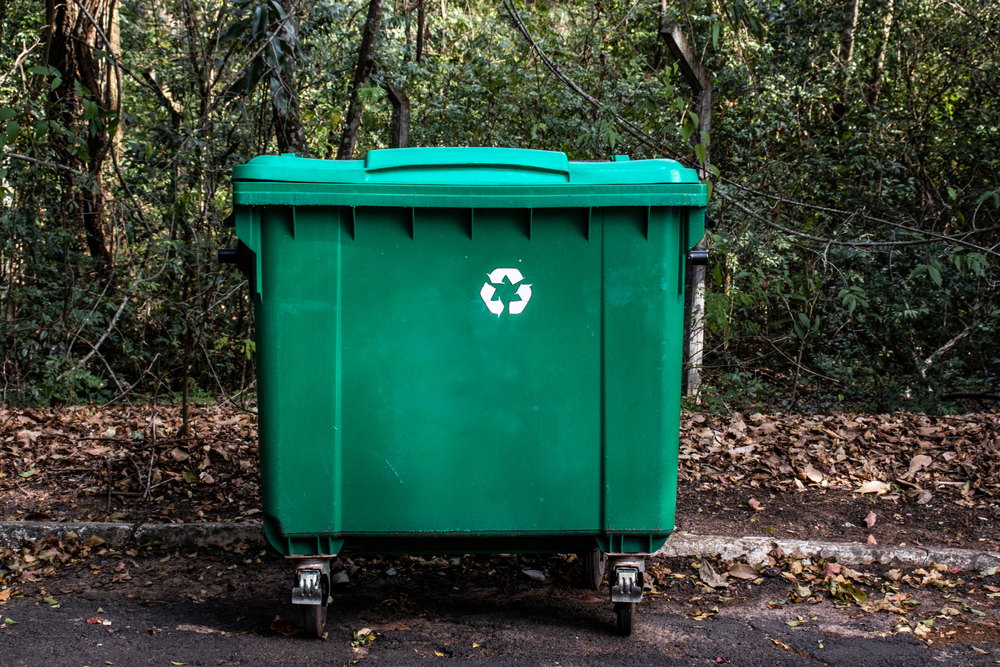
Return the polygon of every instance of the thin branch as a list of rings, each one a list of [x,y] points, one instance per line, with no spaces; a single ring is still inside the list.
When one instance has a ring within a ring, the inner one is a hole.
[[[87,175],[87,173],[59,163],[49,161],[41,160],[27,156],[11,152],[2,154],[6,157],[38,164],[44,166],[56,169],[63,169],[82,176]]]
[[[22,41],[22,52],[17,57],[11,69],[0,77],[0,85],[2,85],[9,76],[18,69],[31,52],[41,44],[43,40],[38,40],[29,48],[25,47]]]
[[[509,0],[501,0],[514,26],[527,41],[553,75],[573,91],[596,109],[603,109],[605,105],[601,102],[588,94],[559,69],[553,61],[545,54],[521,19],[519,14]],[[660,154],[666,154],[666,152],[656,139],[639,128],[632,123],[615,112],[611,112],[612,117],[623,129],[639,141]]]
[[[927,372],[934,360],[945,353],[962,339],[969,335],[979,324],[975,321],[967,327],[962,332],[958,334],[930,355],[923,363],[921,370],[921,374],[922,378],[926,378]]]
[[[952,236],[948,236],[912,227],[867,214],[863,209],[853,213],[845,210],[811,204],[764,193],[745,186],[725,177],[719,179],[739,189],[757,196],[803,208],[848,216],[861,215],[864,219],[879,223],[885,224],[921,235],[946,241],[967,247],[985,253],[1000,256],[1000,254],[990,249],[964,241],[966,236],[1000,229],[1000,225],[996,226],[960,232]]]
[[[722,192],[716,191],[718,195],[732,204],[745,213],[771,227],[792,235],[825,244],[858,248],[873,248],[924,245],[938,242],[934,239],[916,241],[852,242],[840,241],[808,234],[788,228],[773,222],[744,206],[732,197]]]
[[[113,329],[117,321],[131,297],[126,296],[109,324],[106,330],[96,344],[92,346],[92,351],[85,356],[81,361],[76,364],[76,368],[82,368],[98,350]]]

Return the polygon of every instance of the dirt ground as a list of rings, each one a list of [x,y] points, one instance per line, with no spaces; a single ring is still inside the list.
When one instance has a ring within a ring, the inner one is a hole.
[[[345,554],[334,564],[338,578],[325,641],[303,639],[300,609],[290,604],[291,575],[289,563],[271,553],[246,549],[181,552],[138,544],[120,553],[102,544],[34,543],[0,554],[0,667],[123,664],[412,664],[417,660],[471,659],[497,665],[801,664],[906,665],[930,663],[988,665],[1000,660],[1000,580],[995,573],[861,564],[848,566],[781,552],[757,570],[736,562],[654,558],[647,565],[652,586],[639,608],[636,632],[627,640],[617,635],[606,582],[598,592],[578,587],[580,564],[575,556],[414,556],[362,558]],[[1000,416],[993,412],[949,421],[920,415],[803,417],[684,416],[676,529],[706,534],[997,549]],[[0,424],[0,518],[8,520],[170,522],[260,521],[255,417],[231,407],[202,407],[192,414],[192,435],[181,436],[177,409],[144,407],[2,410]]]
[[[1000,413],[986,412],[956,417],[936,417],[905,413],[889,415],[682,415],[676,527],[693,533],[732,536],[754,535],[806,539],[993,549],[997,547],[1000,492]],[[188,435],[183,435],[179,406],[89,406],[0,410],[0,520],[170,522],[259,520],[259,482],[255,413],[231,404],[192,408]]]

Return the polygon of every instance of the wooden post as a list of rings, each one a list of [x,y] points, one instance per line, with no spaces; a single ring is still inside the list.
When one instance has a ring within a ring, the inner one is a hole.
[[[712,86],[708,75],[693,49],[687,41],[678,25],[663,19],[660,30],[660,36],[665,42],[672,55],[679,61],[681,72],[696,95],[695,109],[698,120],[697,133],[691,138],[696,144],[702,142],[702,137],[706,138],[704,160],[697,168],[700,180],[706,181],[709,177],[710,156],[708,141],[711,129]],[[692,299],[690,310],[690,332],[687,345],[687,355],[689,366],[687,373],[686,392],[688,396],[696,396],[700,389],[704,342],[705,287],[707,271],[704,265],[694,266],[691,285]],[[707,246],[703,238],[696,247],[703,250]]]

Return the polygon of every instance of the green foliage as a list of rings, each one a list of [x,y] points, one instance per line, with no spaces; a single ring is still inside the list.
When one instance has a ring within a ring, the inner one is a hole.
[[[671,157],[707,171],[713,219],[706,313],[705,397],[711,405],[787,409],[953,410],[967,407],[942,398],[947,392],[1000,390],[999,181],[998,45],[992,34],[1000,9],[987,2],[962,7],[920,0],[908,4],[862,3],[851,61],[840,59],[844,7],[791,0],[668,3],[664,19],[679,25],[712,78],[714,99],[711,136],[700,134],[692,90],[659,36],[660,4],[618,1],[521,3],[517,14],[559,72],[600,104],[590,104],[556,76],[515,29],[501,4],[467,0],[427,6],[422,61],[416,62],[417,12],[404,13],[404,3],[386,3],[377,43],[373,80],[358,96],[364,107],[356,157],[388,145],[391,109],[380,83],[390,83],[410,97],[410,145],[484,145],[559,150],[576,159]],[[215,264],[215,250],[235,243],[222,221],[231,209],[228,178],[234,165],[275,150],[273,114],[297,99],[312,156],[333,157],[343,128],[367,6],[364,0],[313,0],[299,5],[297,28],[275,0],[201,1],[155,9],[129,3],[121,8],[122,115],[102,111],[84,82],[71,82],[81,101],[70,124],[52,92],[63,86],[63,74],[42,62],[43,44],[13,64],[43,31],[44,6],[13,0],[3,15],[0,60],[0,110],[0,307],[5,401],[104,401],[132,392],[181,392],[229,392],[248,388],[253,378],[252,308],[237,272]],[[83,232],[66,222],[83,204],[69,195],[59,150],[90,165],[90,136],[104,129],[117,143],[101,172],[73,175],[77,189],[105,195],[104,229],[114,256],[113,281],[89,252]],[[97,48],[94,57],[112,67],[113,56]],[[297,69],[298,90],[286,85],[292,65]]]

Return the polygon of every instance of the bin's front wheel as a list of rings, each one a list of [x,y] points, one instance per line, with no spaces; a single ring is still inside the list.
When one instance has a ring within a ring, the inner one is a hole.
[[[631,636],[633,629],[633,624],[636,606],[634,602],[616,603],[615,608],[617,619],[617,626],[619,633],[623,636]]]
[[[579,556],[583,565],[583,581],[584,585],[592,589],[597,590],[600,586],[605,574],[605,559],[604,554],[600,549],[596,548],[583,552]]]
[[[322,603],[318,604],[301,605],[303,609],[304,625],[305,632],[308,637],[315,638],[321,638],[327,621],[327,613],[329,597],[329,584],[327,579],[323,576],[322,583]]]

